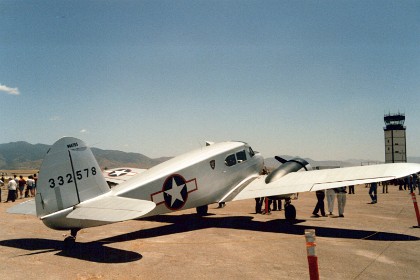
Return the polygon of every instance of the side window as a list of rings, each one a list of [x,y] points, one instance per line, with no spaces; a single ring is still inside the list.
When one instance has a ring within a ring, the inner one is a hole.
[[[236,164],[236,159],[234,154],[227,156],[225,160],[225,164],[228,166],[232,166]]]
[[[249,147],[249,153],[252,158],[255,154],[255,153],[251,147]]]
[[[244,149],[243,151],[238,152],[237,151],[236,156],[238,163],[240,163],[247,160],[246,154]]]

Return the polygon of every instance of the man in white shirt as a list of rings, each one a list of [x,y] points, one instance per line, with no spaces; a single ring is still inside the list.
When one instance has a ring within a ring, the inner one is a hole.
[[[9,178],[8,187],[8,196],[6,202],[10,201],[14,202],[16,198],[16,192],[17,184],[15,180],[11,178]]]

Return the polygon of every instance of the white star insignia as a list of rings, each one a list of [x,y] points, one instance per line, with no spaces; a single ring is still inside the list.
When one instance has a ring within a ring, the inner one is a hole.
[[[165,191],[165,193],[171,196],[171,208],[177,199],[178,200],[182,202],[184,202],[184,200],[181,193],[186,184],[184,183],[180,185],[177,185],[177,184],[173,177],[172,180],[172,188],[168,190]]]

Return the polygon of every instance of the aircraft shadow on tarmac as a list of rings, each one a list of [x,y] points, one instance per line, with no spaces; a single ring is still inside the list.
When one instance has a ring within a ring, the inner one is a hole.
[[[70,249],[63,249],[64,241],[32,238],[6,240],[0,241],[0,246],[12,247],[26,250],[31,252],[21,256],[39,254],[57,251],[56,255],[80,259],[82,260],[101,263],[123,263],[136,261],[141,259],[142,255],[136,252],[129,251],[108,247],[107,244],[154,237],[187,232],[209,228],[226,228],[264,232],[269,232],[298,235],[303,235],[305,230],[310,228],[315,229],[317,237],[340,238],[381,241],[419,241],[419,237],[395,233],[360,230],[298,225],[306,220],[296,220],[294,224],[282,219],[277,219],[269,221],[254,221],[252,216],[237,216],[223,217],[211,215],[200,217],[195,214],[186,214],[182,215],[161,215],[143,219],[144,220],[160,222],[169,224],[147,229],[143,229],[128,233],[119,235],[88,243],[75,242]]]
[[[87,261],[102,263],[124,263],[136,261],[141,259],[142,255],[138,253],[104,246],[103,242],[97,242],[81,243],[77,242],[70,248],[64,249],[64,242],[62,241],[45,239],[31,238],[25,239],[13,239],[0,241],[0,246],[5,246],[31,251],[31,253],[22,254],[21,256],[34,255],[57,251],[56,255],[84,260]]]
[[[298,225],[306,220],[297,220],[292,223],[282,219],[277,219],[269,221],[254,221],[252,216],[248,216],[212,217],[212,215],[201,217],[195,214],[185,214],[183,215],[163,215],[146,218],[144,220],[168,223],[170,224],[153,228],[141,230],[104,239],[100,241],[110,243],[147,238],[192,231],[209,228],[227,228],[265,232],[271,232],[287,234],[304,235],[305,229],[315,229],[317,237],[340,238],[380,241],[415,241],[420,240],[418,237],[409,235],[385,232],[336,228],[331,228],[315,226]]]

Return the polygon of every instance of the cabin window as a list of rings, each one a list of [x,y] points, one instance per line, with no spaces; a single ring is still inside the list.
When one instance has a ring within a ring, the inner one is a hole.
[[[228,166],[232,166],[236,164],[236,158],[234,154],[227,156],[225,160],[225,164]]]
[[[245,150],[243,150],[241,151],[236,153],[237,162],[240,163],[247,160],[247,159],[246,155]]]

